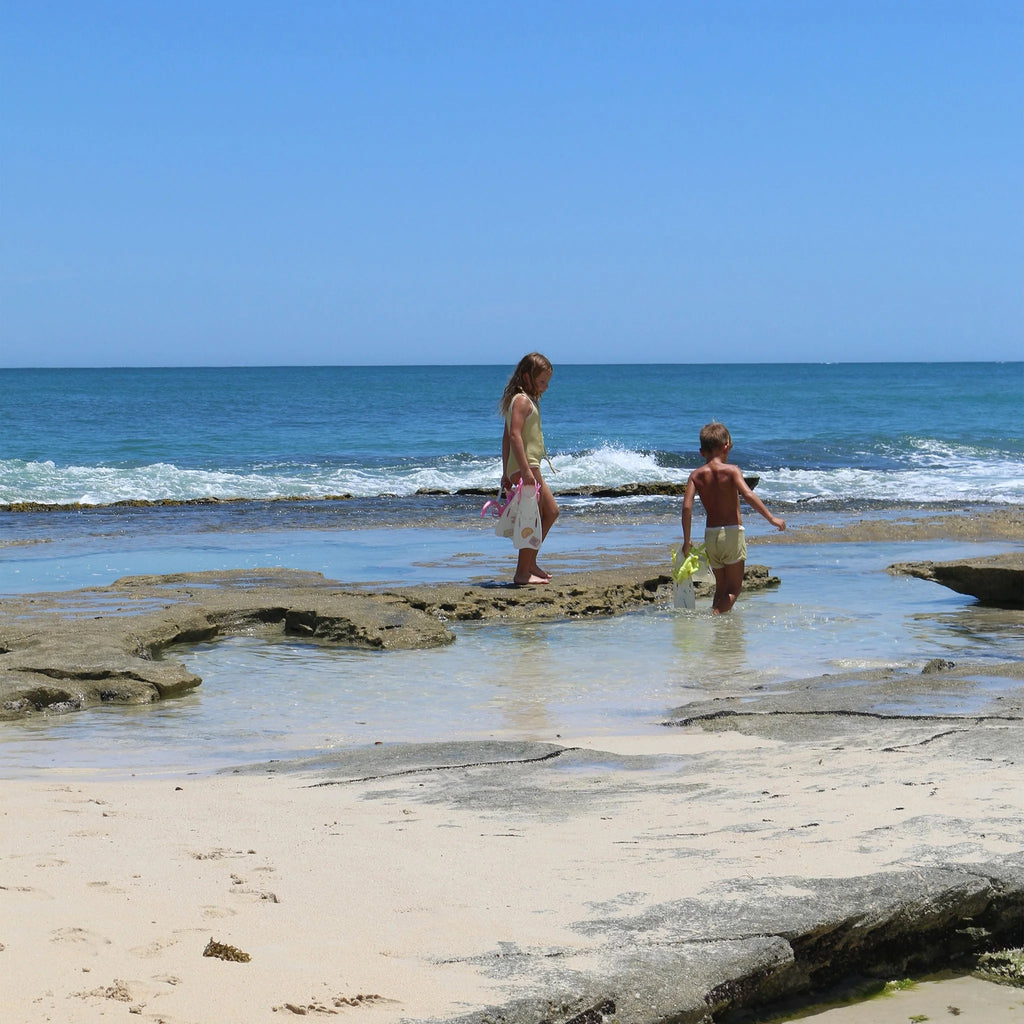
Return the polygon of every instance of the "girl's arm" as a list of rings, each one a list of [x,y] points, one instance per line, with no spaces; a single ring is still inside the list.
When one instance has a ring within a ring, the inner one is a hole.
[[[522,437],[522,430],[526,420],[532,410],[532,404],[526,396],[521,394],[515,396],[512,403],[507,430],[510,450],[515,456],[522,473],[523,486],[530,487],[535,485],[536,481],[531,468],[528,464]]]
[[[507,467],[510,448],[510,440],[507,422],[503,430],[502,445],[502,465],[501,490],[504,492],[510,489],[511,485],[508,475]]]

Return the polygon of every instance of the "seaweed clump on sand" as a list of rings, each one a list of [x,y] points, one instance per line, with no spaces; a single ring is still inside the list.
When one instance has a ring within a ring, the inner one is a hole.
[[[251,958],[249,954],[233,946],[227,945],[216,941],[211,937],[202,954],[205,957],[213,957],[228,961],[237,962],[250,962]]]

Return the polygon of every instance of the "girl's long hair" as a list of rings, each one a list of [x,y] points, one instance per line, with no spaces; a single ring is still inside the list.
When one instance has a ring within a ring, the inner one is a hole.
[[[527,394],[535,403],[539,402],[539,396],[531,390],[538,375],[542,373],[552,371],[553,367],[549,360],[539,352],[533,352],[524,356],[519,362],[512,374],[505,388],[499,404],[499,409],[502,416],[506,416],[516,395],[521,392]],[[526,380],[529,376],[531,387],[527,387]]]

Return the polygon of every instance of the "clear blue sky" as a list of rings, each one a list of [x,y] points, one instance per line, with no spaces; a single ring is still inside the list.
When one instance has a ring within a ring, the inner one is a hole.
[[[1020,0],[748,0],[569,0],[303,0],[2,0],[0,12],[0,366],[417,363],[509,363],[536,347],[558,362],[682,362],[1021,359],[1024,353],[1024,7]]]

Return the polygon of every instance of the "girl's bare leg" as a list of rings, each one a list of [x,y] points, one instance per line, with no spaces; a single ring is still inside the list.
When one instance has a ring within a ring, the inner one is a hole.
[[[542,529],[542,540],[547,537],[548,532],[560,514],[560,509],[554,496],[538,468],[534,471],[541,488],[538,500]],[[550,574],[537,566],[536,573],[550,580]]]
[[[551,575],[537,565],[538,550],[529,548],[522,548],[519,552],[514,580],[517,585],[534,585],[547,584]],[[538,499],[542,530],[542,541],[557,518],[560,512],[557,502],[537,467],[533,467],[533,473],[541,487]],[[521,474],[517,473],[511,478],[513,485],[521,479]]]
[[[514,577],[514,582],[518,585],[540,585],[549,583],[549,575],[541,573],[537,566],[537,550],[524,548],[519,551],[516,571]]]

